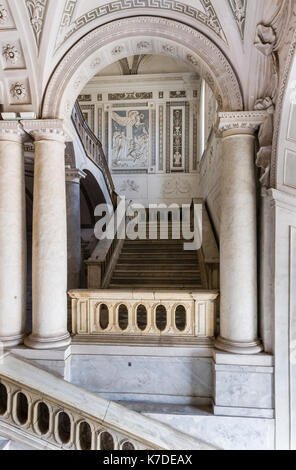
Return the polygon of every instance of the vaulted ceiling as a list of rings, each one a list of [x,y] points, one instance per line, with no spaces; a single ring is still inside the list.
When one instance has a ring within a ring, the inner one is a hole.
[[[275,100],[280,77],[295,28],[295,0],[289,0],[115,0],[111,2],[101,0],[0,0],[0,45],[1,49],[0,88],[0,102],[3,110],[16,112],[25,111],[34,111],[40,115],[44,94],[52,73],[65,55],[77,41],[94,29],[118,19],[143,15],[148,15],[172,19],[196,29],[208,37],[227,57],[237,76],[243,93],[245,109],[249,109],[253,107],[256,100],[268,96]]]

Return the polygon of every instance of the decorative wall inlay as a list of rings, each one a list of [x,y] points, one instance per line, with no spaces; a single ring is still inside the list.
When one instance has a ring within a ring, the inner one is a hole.
[[[80,107],[85,118],[87,123],[92,131],[94,132],[94,120],[95,106],[93,105],[81,105]]]
[[[128,179],[124,181],[123,181],[120,187],[120,191],[124,191],[122,192],[128,191],[135,192],[139,192],[140,188],[140,186],[133,180]]]
[[[198,159],[198,155],[197,151],[198,147],[198,135],[197,131],[198,127],[198,118],[196,110],[195,112],[193,112],[193,156],[192,167],[193,171],[196,171],[197,169]]]
[[[177,177],[166,181],[163,187],[163,192],[164,196],[175,195],[182,195],[191,194],[192,190],[191,185],[187,182],[189,181],[184,181],[181,177]]]
[[[172,150],[171,148],[172,155],[172,159],[171,170],[173,171],[177,169],[183,169],[184,165],[184,147],[183,149],[184,132],[183,115],[184,109],[180,108],[172,110]]]
[[[47,0],[26,0],[26,5],[30,16],[30,20],[34,33],[37,45],[39,46],[44,19],[45,13],[46,12]]]
[[[98,110],[98,138],[102,143],[102,137],[103,137],[102,133],[103,129],[103,110],[104,109],[100,108]]]
[[[109,112],[107,111],[104,112],[105,131],[105,137],[104,142],[105,146],[104,151],[108,162],[109,150]]]
[[[97,94],[97,101],[102,101],[102,94]]]
[[[112,134],[111,141],[111,155],[112,161],[111,165],[112,169],[120,169],[131,168],[136,169],[143,168],[147,168],[149,164],[149,152],[150,126],[149,111],[145,109],[131,110],[127,109],[125,110],[119,110],[111,112],[111,130]]]
[[[167,102],[166,107],[166,140],[167,144],[166,149],[166,172],[169,173],[172,171],[181,171],[189,172],[189,144],[190,114],[190,109],[189,104],[186,100],[182,102]],[[172,108],[175,107],[179,110],[183,107],[182,114],[182,118],[183,122],[182,127],[182,152],[180,152],[180,146],[178,145],[179,149],[173,150],[174,145],[175,133],[177,141],[181,138],[178,134],[181,129],[178,130],[179,125],[177,125],[179,121],[177,114],[173,112],[173,116],[171,116]],[[182,156],[181,160],[182,164],[180,167],[180,157],[179,152]],[[171,159],[171,155],[175,155],[175,157]]]
[[[162,46],[162,50],[166,53],[171,55],[174,56],[177,54],[177,48],[173,45],[169,44],[165,44]]]
[[[164,118],[164,106],[160,104],[159,109],[159,170],[163,172],[164,166]]]
[[[211,29],[218,37],[226,42],[226,38],[220,22],[218,18],[215,10],[210,0],[200,0],[205,12],[200,11],[191,5],[187,5],[177,0],[117,0],[100,6],[86,13],[78,18],[72,23],[75,7],[77,0],[71,0],[66,3],[59,31],[57,41],[56,47],[59,47],[76,32],[82,28],[87,24],[110,14],[133,9],[139,10],[148,8],[175,12],[176,14],[183,15],[200,22]]]
[[[80,94],[78,97],[78,101],[83,102],[88,102],[92,100],[92,96],[89,94]]]
[[[245,24],[246,20],[246,16],[247,0],[228,0],[235,19],[242,39],[244,39]]]
[[[114,93],[108,94],[108,100],[111,101],[134,100],[143,99],[152,99],[153,97],[153,93],[151,92],[126,92],[124,93]]]
[[[152,134],[151,143],[151,164],[154,168],[156,165],[156,113],[155,109],[152,109],[151,112],[151,130]]]
[[[170,97],[171,99],[182,98],[186,98],[186,91],[184,90],[180,90],[182,91],[170,91]]]
[[[5,9],[3,4],[0,3],[0,24],[3,25],[7,23],[8,19],[8,13],[6,9]]]
[[[3,45],[2,54],[6,62],[12,64],[16,64],[19,59],[20,55],[20,53],[16,47],[14,45],[10,44],[6,44],[4,47]]]
[[[10,88],[10,93],[12,97],[18,101],[23,101],[27,96],[27,92],[26,87],[21,83],[19,82],[15,82]]]
[[[159,99],[163,99],[164,95],[164,92],[159,92]]]
[[[123,102],[125,103],[120,102],[122,103],[112,103],[112,108],[117,108],[124,107],[122,108],[131,107],[148,107],[148,102],[133,102],[129,103]]]
[[[190,62],[192,65],[197,66],[199,65],[199,63],[197,59],[191,54],[187,54],[186,58],[188,62]]]

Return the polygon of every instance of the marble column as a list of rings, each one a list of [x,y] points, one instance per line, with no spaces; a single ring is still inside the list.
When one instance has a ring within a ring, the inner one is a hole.
[[[32,334],[25,339],[25,344],[29,347],[37,349],[49,349],[67,346],[70,342],[70,336],[67,330],[67,239],[66,212],[65,169],[65,136],[62,121],[56,120],[42,120],[38,121],[23,121],[23,127],[35,138],[34,189],[33,216],[32,296],[33,309],[32,314],[33,318]]]
[[[26,301],[26,233],[25,200],[24,166],[23,145],[23,139],[25,134],[17,121],[2,121],[0,125],[0,341],[6,347],[13,347],[23,342],[25,323]]]
[[[222,153],[221,198],[220,256],[220,276],[221,301],[220,318],[220,336],[216,341],[216,348],[228,352],[242,354],[256,354],[263,350],[261,342],[258,338],[258,320],[257,265],[257,228],[255,158],[255,132],[265,117],[265,112],[240,112],[236,113],[220,113],[220,129],[223,147]]]
[[[74,169],[66,168],[66,194],[67,216],[67,263],[68,267],[67,274],[67,290],[80,288],[81,262],[82,264],[81,255],[81,228],[80,205],[80,180],[86,177],[86,174],[82,171],[78,169]],[[71,330],[71,300],[68,304],[68,329]]]

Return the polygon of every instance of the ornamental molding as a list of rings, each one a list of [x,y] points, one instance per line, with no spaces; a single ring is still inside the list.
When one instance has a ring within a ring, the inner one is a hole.
[[[237,24],[242,40],[244,39],[245,28],[246,18],[247,0],[228,0],[231,9],[235,20]]]
[[[83,27],[98,19],[101,19],[109,15],[116,14],[122,15],[122,13],[133,9],[138,10],[137,15],[141,13],[139,10],[145,10],[146,15],[149,8],[153,11],[157,10],[156,15],[161,10],[167,14],[168,12],[181,15],[196,21],[211,29],[216,35],[225,42],[227,42],[226,37],[211,0],[200,0],[205,12],[200,11],[192,6],[176,0],[117,0],[107,3],[89,11],[72,22],[74,15],[77,0],[67,0],[64,10],[56,43],[56,50],[60,48],[67,40]]]
[[[220,112],[218,115],[218,121],[217,126],[218,136],[225,132],[233,130],[235,135],[236,131],[256,131],[261,125],[265,120],[268,115],[267,111],[243,111],[241,112]]]
[[[2,47],[2,54],[7,64],[16,64],[20,57],[20,53],[16,47],[17,46],[8,43]]]
[[[11,141],[20,143],[24,141],[26,134],[19,122],[15,121],[0,121],[0,140],[3,141]]]
[[[25,0],[30,19],[31,24],[34,34],[37,46],[39,47],[44,20],[47,4],[47,0]]]
[[[39,141],[46,140],[60,142],[64,143],[69,137],[68,131],[67,131],[62,120],[54,119],[50,120],[35,120],[21,121],[21,126],[22,124],[24,130],[33,137],[35,141]]]
[[[24,84],[23,84],[19,82],[15,82],[17,83],[13,83],[10,87],[10,94],[15,101],[16,99],[16,102],[20,102],[25,100],[28,94],[27,90]]]
[[[188,61],[188,55],[192,56],[191,62],[195,64],[196,72],[206,80],[213,91],[221,109],[226,111],[243,109],[243,103],[240,85],[232,67],[223,53],[209,38],[191,27],[173,20],[155,17],[135,17],[113,21],[90,32],[76,43],[65,56],[57,67],[48,85],[44,101],[43,114],[45,118],[59,118],[69,120],[72,109],[79,93],[72,89],[75,79],[83,73],[83,82],[80,89],[98,72],[114,61],[112,55],[115,45],[125,46],[125,50],[133,50],[137,45],[137,38],[144,35],[151,37],[151,53],[169,55],[171,54],[161,46],[172,44],[176,52],[175,57],[183,61]],[[94,61],[99,62],[98,58],[102,59],[96,67]]]
[[[0,25],[5,25],[8,21],[8,13],[6,9],[2,3],[0,3]]]

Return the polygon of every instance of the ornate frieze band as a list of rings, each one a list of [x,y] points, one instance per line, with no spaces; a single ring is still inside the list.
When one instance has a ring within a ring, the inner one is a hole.
[[[1,121],[0,124],[0,141],[10,141],[17,142],[21,143],[24,139],[26,136],[25,132],[21,125],[16,121]]]
[[[213,6],[210,0],[200,0],[201,3],[206,13],[195,8],[191,5],[187,5],[179,1],[173,0],[117,0],[100,6],[86,13],[78,18],[71,24],[76,4],[76,0],[69,0],[66,4],[62,19],[57,42],[57,49],[69,38],[76,32],[86,25],[95,20],[106,16],[113,13],[119,13],[123,11],[134,9],[139,10],[149,8],[155,10],[160,10],[169,11],[183,15],[200,22],[211,29],[218,37],[226,42],[226,38],[220,22]],[[66,29],[68,26],[69,30]]]
[[[21,121],[24,130],[33,137],[34,137],[35,141],[48,140],[60,142],[64,143],[68,137],[67,132],[64,127],[63,120],[53,119],[55,120],[33,120]]]

